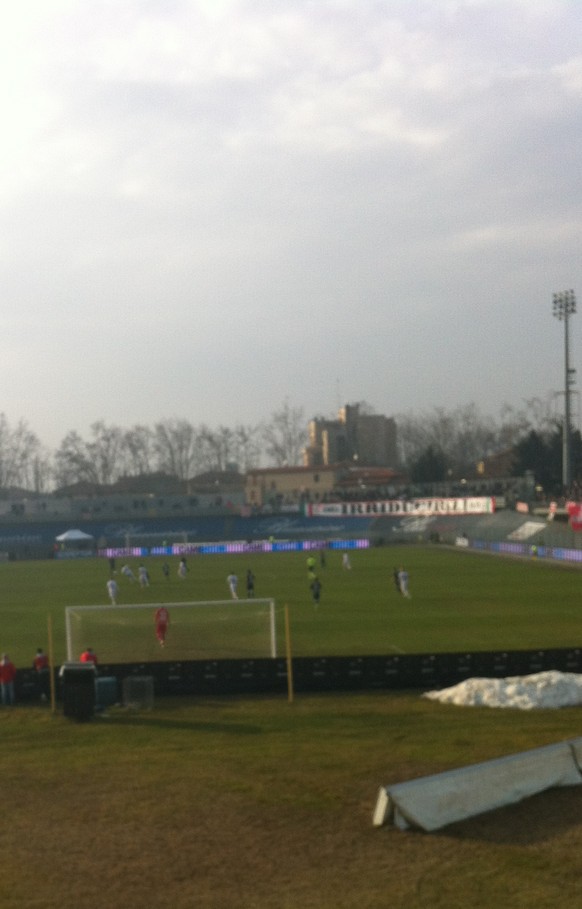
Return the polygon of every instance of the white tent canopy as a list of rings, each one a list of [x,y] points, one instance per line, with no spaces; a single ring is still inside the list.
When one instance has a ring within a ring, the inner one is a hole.
[[[56,537],[56,541],[60,543],[74,543],[87,542],[94,539],[93,536],[84,532],[79,529],[71,529]]]

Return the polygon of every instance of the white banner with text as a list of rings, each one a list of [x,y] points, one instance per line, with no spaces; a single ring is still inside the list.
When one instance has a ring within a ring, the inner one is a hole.
[[[311,516],[351,516],[355,517],[368,516],[387,516],[450,515],[473,515],[490,514],[495,511],[495,499],[491,497],[437,498],[439,497],[402,500],[320,503],[306,505],[306,515]]]

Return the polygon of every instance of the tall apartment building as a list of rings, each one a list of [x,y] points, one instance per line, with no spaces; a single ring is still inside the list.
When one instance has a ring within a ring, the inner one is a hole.
[[[306,466],[314,467],[349,462],[353,462],[362,465],[384,467],[395,467],[398,461],[397,450],[397,433],[395,420],[381,415],[362,414],[358,404],[342,406],[336,420],[317,418],[311,420],[308,427],[309,443],[305,451],[304,462]]]

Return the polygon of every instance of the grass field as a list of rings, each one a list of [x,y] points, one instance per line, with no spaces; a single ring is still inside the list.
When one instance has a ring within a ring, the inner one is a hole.
[[[162,560],[151,558],[146,562],[152,585],[144,591],[119,575],[119,604],[152,604],[152,611],[141,614],[147,628],[151,659],[161,658],[153,633],[153,603],[225,599],[228,595],[226,576],[232,569],[239,575],[241,599],[244,595],[244,575],[250,565],[256,576],[256,597],[273,597],[277,602],[280,652],[284,638],[283,605],[289,605],[292,652],[298,656],[351,655],[576,647],[582,643],[580,620],[582,576],[578,570],[564,566],[453,551],[442,547],[413,547],[379,548],[352,554],[352,571],[342,570],[340,553],[328,553],[326,568],[318,569],[323,585],[322,604],[316,609],[311,601],[304,555],[293,553],[228,557],[217,555],[189,559],[190,574],[182,581],[176,576],[177,559],[168,581],[162,576]],[[29,666],[37,646],[46,646],[48,614],[52,616],[56,663],[65,659],[64,606],[106,604],[107,562],[94,560],[4,563],[0,568],[0,649],[9,652],[18,666]],[[165,659],[192,659],[221,655],[236,656],[237,629],[217,620],[214,640],[208,625],[195,634],[185,651],[185,636],[179,633],[186,614],[173,612]],[[104,662],[142,660],[142,653],[136,654],[136,631],[121,622],[121,608],[117,616],[115,657],[101,651],[101,640],[83,641],[83,646],[91,644]],[[392,582],[393,567],[403,562],[410,572],[411,601],[400,598]],[[265,656],[267,626],[262,624],[255,655],[241,647],[240,656]]]
[[[0,902],[8,909],[91,909],[97,903],[113,909],[232,909],[406,909],[533,909],[579,909],[582,862],[582,788],[557,789],[429,835],[371,825],[378,787],[581,735],[582,715],[578,709],[524,712],[456,707],[422,699],[417,692],[301,696],[290,705],[285,697],[158,699],[152,712],[139,714],[115,707],[88,723],[74,723],[44,705],[0,709],[0,774],[4,822],[0,829]],[[436,547],[358,552],[351,572],[342,572],[339,555],[321,571],[325,593],[317,613],[310,601],[304,559],[293,555],[252,557],[258,594],[290,605],[294,651],[315,654],[571,646],[579,644],[579,572],[562,567],[459,553]],[[86,561],[2,564],[2,649],[9,649],[19,665],[29,665],[34,649],[45,641],[47,614],[52,614],[58,660],[64,656],[63,606],[105,602],[106,565]],[[122,601],[224,598],[231,567],[243,578],[249,559],[194,559],[186,582],[163,579],[160,562],[148,564],[153,583],[145,592],[121,582]],[[412,601],[403,602],[392,586],[392,569],[401,561],[410,569]]]
[[[75,724],[43,707],[0,709],[2,804],[4,820],[0,830],[0,902],[10,909],[91,909],[97,904],[113,909],[229,909],[235,905],[249,909],[429,909],[579,909],[582,862],[582,787],[558,789],[430,834],[371,826],[378,787],[580,735],[580,710],[521,712],[453,707],[429,702],[414,694],[379,694],[303,697],[289,705],[284,698],[163,699],[150,714],[128,714],[119,709],[89,723]]]

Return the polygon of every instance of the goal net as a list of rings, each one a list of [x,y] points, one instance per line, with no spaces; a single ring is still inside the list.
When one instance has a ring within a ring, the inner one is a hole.
[[[148,662],[166,660],[177,661],[216,659],[277,658],[278,625],[282,621],[273,598],[236,600],[204,601],[172,603],[135,604],[119,606],[105,605],[65,607],[67,659],[73,662],[89,645],[96,652],[100,663]],[[162,605],[168,610],[169,620],[163,647],[156,633],[156,612]]]

